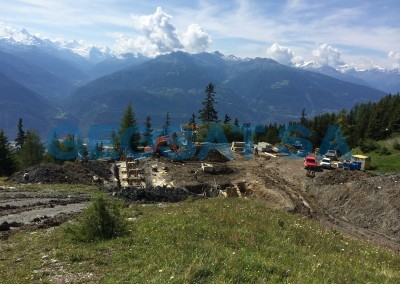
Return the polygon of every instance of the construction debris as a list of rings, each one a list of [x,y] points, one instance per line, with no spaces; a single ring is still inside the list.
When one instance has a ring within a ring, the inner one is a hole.
[[[212,164],[205,163],[201,163],[201,167],[204,172],[210,173],[214,173],[215,170]]]
[[[231,149],[232,151],[237,152],[243,152],[245,146],[245,142],[232,142]]]

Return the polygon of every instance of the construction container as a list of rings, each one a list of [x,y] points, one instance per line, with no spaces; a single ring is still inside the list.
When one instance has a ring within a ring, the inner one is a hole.
[[[352,161],[359,163],[360,163],[360,169],[358,170],[367,170],[371,168],[371,157],[363,155],[352,155]]]
[[[352,161],[354,162],[351,163],[354,170],[361,170],[361,162]]]

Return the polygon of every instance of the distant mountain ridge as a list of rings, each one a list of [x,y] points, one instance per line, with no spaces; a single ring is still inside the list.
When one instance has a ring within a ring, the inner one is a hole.
[[[41,133],[45,133],[47,126],[58,121],[72,121],[85,129],[94,124],[118,124],[127,103],[131,100],[138,116],[138,122],[143,121],[145,116],[150,115],[155,125],[162,125],[167,111],[171,113],[172,123],[187,122],[192,113],[196,114],[203,104],[205,86],[211,82],[216,85],[217,97],[217,108],[221,118],[226,114],[243,122],[263,123],[284,122],[297,119],[304,107],[309,116],[328,111],[337,111],[343,108],[349,108],[358,102],[376,101],[386,94],[376,89],[398,89],[400,72],[393,70],[338,70],[328,67],[305,66],[289,67],[267,58],[239,58],[231,55],[227,56],[218,52],[194,54],[176,52],[149,58],[135,54],[114,55],[108,48],[99,48],[75,41],[67,42],[57,42],[37,37],[24,30],[18,31],[11,29],[0,23],[0,70],[3,82],[7,81],[10,86],[6,94],[4,89],[0,89],[0,95],[3,99],[7,96],[15,99],[13,103],[18,112],[7,112],[8,122],[0,121],[0,127],[12,134],[17,120],[33,105],[38,105],[42,113],[37,115],[50,123],[41,123],[30,115],[26,116],[36,122]],[[24,99],[18,100],[20,92],[23,88]],[[0,114],[5,119],[4,110],[0,110]],[[27,97],[32,96],[32,103]]]
[[[389,93],[396,94],[400,92],[400,69],[396,69],[388,70],[378,67],[367,69],[359,69],[346,65],[335,68],[328,66],[321,66],[312,62],[304,63],[295,65],[294,67],[316,72],[330,76],[341,80],[359,84],[367,86]]]
[[[17,123],[19,118],[23,119],[25,129],[34,129],[43,137],[47,136],[56,125],[69,123],[76,124],[77,120],[70,115],[68,115],[60,109],[56,107],[37,94],[11,79],[2,73],[0,71],[0,128],[4,130],[6,134],[11,136],[10,139],[14,138],[17,132]]]
[[[260,58],[241,60],[229,60],[219,53],[204,53],[193,55],[182,52],[175,52],[155,58],[95,80],[80,88],[65,101],[65,108],[74,115],[81,114],[81,127],[85,128],[91,125],[107,121],[118,124],[122,112],[128,102],[132,102],[140,122],[147,115],[151,116],[156,124],[162,124],[166,112],[170,112],[171,117],[175,123],[187,122],[191,114],[196,113],[202,106],[201,102],[204,98],[204,89],[208,83],[213,82],[216,86],[217,109],[221,117],[227,114],[240,120],[254,123],[285,122],[298,119],[302,109],[306,109],[310,116],[330,111],[338,111],[344,108],[350,108],[356,103],[379,100],[386,93],[364,86],[342,81],[314,72],[288,67],[270,59]]]
[[[99,75],[105,75],[117,71],[118,67],[125,68],[133,58],[138,58],[139,62],[143,61],[144,57],[138,54],[117,54],[107,47],[99,47],[80,41],[68,41],[43,39],[31,34],[25,29],[18,31],[0,22],[0,50],[12,53],[12,50],[18,49],[25,46],[35,46],[47,52],[56,53],[65,60],[73,62],[80,66],[81,71],[84,71],[91,79],[95,79]],[[291,66],[321,73],[339,79],[368,86],[385,92],[394,94],[400,92],[400,69],[387,70],[379,67],[362,70],[345,65],[334,68],[327,66],[321,66],[313,62],[304,62]],[[107,61],[114,63],[114,67],[110,72],[100,71],[96,69],[95,65]],[[249,58],[243,59],[231,55],[227,56],[222,55],[225,60],[238,61],[249,60]]]

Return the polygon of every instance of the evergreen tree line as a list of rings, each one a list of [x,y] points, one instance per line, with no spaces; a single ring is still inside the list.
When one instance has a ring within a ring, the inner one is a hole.
[[[198,112],[198,117],[193,112],[185,128],[193,131],[193,140],[201,142],[206,141],[210,127],[216,123],[220,124],[228,142],[235,141],[242,141],[245,133],[244,129],[239,126],[239,122],[236,117],[233,124],[231,124],[231,118],[226,114],[222,123],[218,118],[218,112],[215,107],[216,102],[215,97],[216,93],[214,84],[210,83],[205,87],[205,98],[202,103],[203,107]],[[135,114],[131,103],[129,103],[123,114],[119,129],[111,134],[114,150],[121,156],[132,151],[137,151],[140,146],[153,146],[153,130],[150,116],[146,117],[144,132],[140,133],[137,123]],[[167,137],[172,135],[174,141],[177,137],[177,133],[171,133],[170,125],[171,127],[170,113],[167,112],[160,136]],[[196,118],[202,121],[200,125],[196,123]]]
[[[360,147],[365,152],[373,150],[376,145],[375,141],[387,139],[392,134],[396,132],[400,132],[400,94],[388,95],[377,102],[373,102],[357,104],[349,111],[344,109],[338,113],[327,113],[318,115],[311,119],[307,118],[306,110],[303,108],[299,121],[293,121],[288,124],[297,124],[303,126],[311,131],[311,137],[302,137],[302,133],[291,133],[291,135],[301,137],[310,141],[314,148],[320,147],[327,132],[330,126],[335,124],[339,125],[350,148]],[[255,144],[261,141],[274,144],[280,142],[280,138],[286,130],[285,125],[277,125],[276,123],[267,125],[256,125],[253,137]]]
[[[12,147],[3,130],[0,129],[0,176],[8,176],[18,170],[23,170],[34,165],[41,163],[45,158],[45,148],[42,143],[39,135],[33,130],[23,131],[23,122],[21,117],[18,122],[18,131],[17,136],[15,139],[15,147]]]
[[[312,134],[312,142],[315,147],[319,147],[329,126],[333,124],[338,124],[342,131],[350,148],[354,148],[358,146],[362,147],[369,141],[374,141],[383,140],[389,137],[393,133],[400,132],[400,94],[395,95],[388,95],[377,102],[364,103],[355,105],[350,111],[343,110],[338,113],[328,113],[316,116],[312,119],[306,119],[301,122],[304,126],[311,130]]]
[[[334,124],[338,124],[345,136],[347,144],[352,148],[359,146],[367,150],[368,142],[385,139],[395,132],[400,132],[400,94],[387,96],[375,103],[356,104],[350,111],[343,110],[338,113],[325,113],[308,120],[305,108],[301,114],[300,121],[289,124],[299,124],[310,130],[312,135],[306,138],[316,147],[320,146],[329,127]],[[47,154],[38,134],[33,130],[24,131],[22,118],[18,120],[18,134],[15,140],[15,147],[11,147],[10,142],[0,128],[0,176],[7,176],[18,170],[23,170],[31,166],[44,162],[62,163],[67,160],[86,159],[95,159],[101,156],[104,149],[102,142],[98,142],[93,149],[89,150],[80,137],[76,137],[72,134],[68,134],[64,139],[60,140],[55,133],[48,145],[48,150]],[[218,112],[215,108],[215,86],[211,83],[205,88],[205,99],[202,104],[203,108],[199,110],[198,117],[193,113],[187,125],[197,134],[193,136],[195,141],[206,141],[212,125],[219,124],[226,138],[226,142],[241,141],[248,138],[250,130],[244,126],[240,127],[237,117],[231,125],[231,118],[226,114],[222,123],[218,118]],[[153,146],[153,130],[150,116],[146,117],[144,131],[140,133],[131,103],[129,103],[122,117],[119,129],[111,134],[114,151],[120,156],[131,151],[137,151],[140,146]],[[275,144],[280,142],[280,136],[285,129],[284,125],[275,124],[257,125],[254,130],[253,138],[255,143],[263,141]],[[170,113],[167,111],[165,121],[160,135],[165,136],[171,135],[170,124]],[[196,122],[196,117],[202,122],[199,126]],[[176,132],[171,134],[176,136]]]

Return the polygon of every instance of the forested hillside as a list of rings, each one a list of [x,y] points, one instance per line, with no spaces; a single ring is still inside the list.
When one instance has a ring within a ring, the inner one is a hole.
[[[352,148],[360,146],[366,150],[372,150],[365,146],[372,141],[383,140],[391,136],[393,133],[400,132],[400,94],[395,95],[389,95],[376,102],[357,104],[348,111],[344,109],[338,113],[327,113],[316,116],[312,118],[307,118],[306,108],[301,115],[299,121],[293,121],[289,124],[300,124],[311,131],[311,135],[309,139],[315,148],[320,146],[330,126],[335,124],[339,125],[349,147]],[[257,126],[255,137],[256,142],[263,140],[273,143],[279,140],[280,129],[285,126],[274,124]]]

